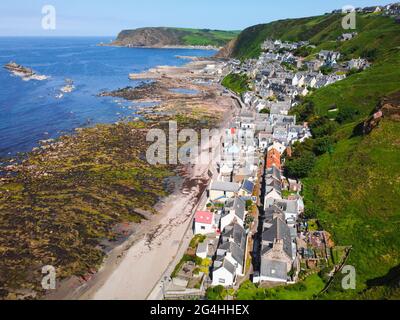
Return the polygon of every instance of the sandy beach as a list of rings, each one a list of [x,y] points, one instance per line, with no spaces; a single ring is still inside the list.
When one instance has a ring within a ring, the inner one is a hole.
[[[176,191],[156,206],[158,214],[138,226],[137,230],[129,239],[109,253],[100,270],[88,281],[84,284],[70,289],[66,286],[51,298],[90,300],[136,300],[147,299],[157,286],[167,270],[174,267],[174,263],[180,259],[180,251],[184,242],[190,241],[193,216],[197,209],[201,209],[206,204],[204,194],[212,176],[218,173],[210,171],[215,167],[210,163],[200,164],[184,167],[182,183],[176,186]],[[222,113],[221,129],[230,120],[238,106],[237,102],[230,96],[221,94],[223,90],[219,85],[215,84],[206,88],[208,93],[213,92],[215,98],[207,100],[200,97],[181,97],[176,100],[169,100],[157,107],[157,111],[174,110],[178,102],[182,109],[182,101],[186,101],[189,112],[202,101],[202,106],[208,109],[210,113],[218,112]],[[153,75],[163,75],[161,80],[165,84],[176,84],[177,79],[183,84],[187,83],[187,88],[195,88],[192,81],[199,78],[195,70],[199,70],[209,63],[205,61],[200,62],[196,61],[181,68],[169,67],[162,67],[134,77],[148,79]],[[201,152],[208,152],[207,145]],[[194,70],[189,66],[194,65]]]

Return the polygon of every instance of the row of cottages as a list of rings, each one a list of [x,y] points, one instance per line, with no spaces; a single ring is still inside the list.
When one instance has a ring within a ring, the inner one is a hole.
[[[212,285],[216,286],[220,285],[226,287],[232,287],[236,282],[238,276],[244,276],[246,259],[247,234],[242,225],[237,223],[233,223],[226,226],[220,237],[220,242],[218,247],[213,265],[212,274]]]
[[[236,197],[225,201],[223,209],[219,212],[206,212],[200,211],[195,214],[194,225],[194,230],[195,234],[209,235],[210,234],[217,234],[219,241],[212,269],[212,286],[222,285],[226,287],[230,287],[234,285],[238,276],[244,276],[245,259],[245,255],[247,243],[247,233],[244,228],[246,213],[246,205],[245,200],[240,197]],[[205,244],[203,247],[199,247],[196,254],[200,257],[207,255],[207,248]]]
[[[267,282],[286,283],[292,281],[288,275],[296,266],[296,236],[295,229],[291,228],[285,223],[284,214],[278,207],[272,206],[265,212],[262,235],[260,272],[254,275],[254,283]]]
[[[298,270],[297,249],[296,243],[297,237],[297,232],[296,223],[298,219],[298,215],[304,210],[304,205],[300,196],[290,200],[283,199],[282,196],[283,183],[284,179],[281,173],[281,161],[282,155],[286,148],[281,144],[277,142],[268,148],[265,177],[265,198],[262,234],[260,270],[254,274],[253,283],[260,283],[264,282],[287,283],[292,281],[288,274],[294,269]]]
[[[196,212],[194,220],[194,233],[197,235],[202,235],[219,234],[229,225],[234,223],[244,227],[245,223],[246,211],[246,204],[245,199],[240,197],[236,197],[231,199],[226,200],[223,204],[223,209],[217,212],[201,211]]]

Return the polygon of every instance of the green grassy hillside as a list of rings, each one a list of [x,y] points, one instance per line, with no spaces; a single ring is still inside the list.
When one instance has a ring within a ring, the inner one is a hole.
[[[247,91],[249,91],[249,80],[246,75],[247,74],[229,74],[223,79],[222,84],[225,87],[229,89],[238,94],[241,94]]]
[[[148,46],[152,46],[156,47],[163,46],[176,46],[180,45],[197,46],[210,46],[221,47],[225,45],[239,34],[241,31],[227,31],[204,29],[172,28],[161,27],[157,28],[143,28],[131,30],[123,30],[118,36],[114,44],[119,45]]]
[[[286,41],[309,41],[318,47],[313,52],[318,52],[321,48],[326,49],[336,49],[342,52],[348,57],[371,54],[380,54],[386,48],[400,39],[400,25],[395,23],[393,19],[377,15],[357,15],[357,31],[359,36],[348,42],[344,42],[336,41],[341,34],[348,31],[343,30],[341,25],[342,15],[338,14],[327,15],[307,18],[282,20],[266,24],[257,25],[244,30],[238,37],[235,45],[232,51],[232,57],[243,59],[258,57],[261,53],[261,44],[268,38],[285,40]]]

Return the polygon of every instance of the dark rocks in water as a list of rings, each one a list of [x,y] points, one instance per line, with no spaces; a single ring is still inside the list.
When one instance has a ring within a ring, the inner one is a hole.
[[[20,73],[24,75],[25,76],[31,76],[35,75],[35,72],[31,69],[18,64],[12,61],[3,66],[3,67],[11,72]]]
[[[48,77],[43,75],[40,75],[35,72],[31,69],[18,64],[14,62],[10,62],[6,64],[3,67],[13,74],[21,78],[26,81],[32,80],[36,80],[40,81],[48,79]]]

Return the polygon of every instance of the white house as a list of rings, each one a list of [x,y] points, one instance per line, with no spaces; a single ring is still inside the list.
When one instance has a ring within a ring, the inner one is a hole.
[[[206,259],[208,255],[208,241],[204,241],[204,242],[199,244],[196,252],[196,256],[202,259]]]
[[[240,189],[240,185],[236,183],[231,182],[217,181],[213,181],[210,186],[209,191],[209,197],[212,201],[221,200],[232,198],[238,193]]]
[[[217,227],[215,224],[215,220],[214,213],[202,211],[198,211],[195,215],[194,222],[194,232],[197,236],[197,234],[205,235],[213,233],[217,231]]]
[[[283,154],[285,152],[286,148],[286,146],[279,142],[275,141],[268,149],[268,152],[273,149],[277,150],[280,154]]]
[[[222,232],[225,228],[233,223],[236,223],[244,227],[246,203],[241,199],[240,198],[236,198],[234,199],[230,199],[226,201],[223,213],[222,214],[220,221],[220,229]]]
[[[235,267],[232,263],[230,263],[228,259],[224,258],[223,261],[215,261],[214,264],[212,276],[213,280],[212,281],[212,286],[217,286],[222,285],[220,286],[228,287],[233,286],[236,280],[236,276]]]

